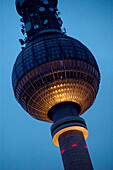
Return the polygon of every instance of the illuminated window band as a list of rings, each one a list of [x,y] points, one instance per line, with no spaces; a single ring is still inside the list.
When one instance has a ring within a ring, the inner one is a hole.
[[[59,143],[58,140],[59,136],[65,132],[72,130],[77,130],[82,132],[86,141],[87,137],[88,137],[88,130],[86,128],[78,126],[70,126],[72,127],[67,127],[58,131],[53,137],[53,143],[57,146],[59,147]]]
[[[67,73],[67,77],[66,75],[62,75],[62,78],[68,78],[66,77],[74,78],[80,78],[89,81],[89,83],[91,83],[91,81],[93,86],[93,81],[92,78],[97,77],[98,74],[96,69],[92,66],[87,64],[86,62],[74,60],[58,60],[56,61],[51,61],[51,63],[47,63],[43,64],[40,66],[36,68],[35,68],[28,73],[28,77],[27,74],[21,81],[19,86],[21,87],[22,84],[22,86],[28,81],[30,80],[27,78],[31,78],[30,79],[35,77],[36,76],[40,76],[40,74],[44,76],[44,73],[45,75],[47,71],[48,73],[52,71],[53,70],[54,72],[64,70],[64,67],[67,67],[66,71],[68,72],[68,70],[73,71],[73,73],[75,68],[77,69],[76,71],[78,74],[78,75],[71,75],[72,73],[71,71],[69,76],[68,73]],[[79,67],[79,64],[82,64],[82,67]],[[91,71],[92,76],[89,74]],[[85,70],[88,68],[89,66],[89,70]],[[79,75],[80,74],[81,72],[81,75]],[[14,81],[15,83],[15,80]]]
[[[95,78],[96,81],[96,79],[98,80],[99,76],[98,78],[98,73],[96,69],[91,65],[84,61],[75,60],[71,60],[67,59],[69,60],[58,60],[52,61],[48,63],[48,62],[37,67],[38,68],[31,69],[33,70],[28,73],[28,76],[25,77],[21,80],[20,85],[26,82],[26,80],[27,82],[29,77],[30,79],[40,74],[43,75],[52,71],[56,72],[57,71],[66,70],[64,69],[68,70],[73,71],[75,70],[82,73],[83,72],[85,73],[82,75],[81,76],[86,79],[84,80],[89,80],[89,82],[91,78]],[[18,60],[16,64],[17,65],[16,68],[16,74],[20,73],[19,76],[21,76],[22,72],[19,72],[22,70],[21,65],[21,61]],[[18,84],[16,77],[18,75],[13,75],[13,84],[14,86],[17,82]],[[30,65],[31,63],[31,65],[33,64],[33,60],[29,61],[30,59],[28,60],[24,60],[29,63],[29,65],[28,66],[31,67]],[[27,67],[27,63],[26,62],[26,67]],[[88,75],[90,76],[88,79]],[[84,74],[86,73],[87,75]],[[74,78],[73,76],[72,78]]]

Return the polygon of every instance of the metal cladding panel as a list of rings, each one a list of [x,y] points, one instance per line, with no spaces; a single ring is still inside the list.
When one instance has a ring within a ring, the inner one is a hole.
[[[26,47],[18,56],[14,65],[13,72],[12,81],[13,79],[13,86],[15,89],[15,86],[22,76],[23,76],[32,69],[34,68],[50,61],[52,61],[64,59],[69,59],[80,60],[85,61],[90,64],[97,69],[99,75],[99,72],[97,64],[94,57],[93,56],[89,50],[81,43],[77,40],[71,38],[67,36],[54,34],[52,35],[44,35],[40,38],[38,38],[34,40],[29,44]]]
[[[83,136],[82,132],[75,130],[71,130],[73,131],[69,131],[62,134],[59,138],[59,142],[61,154],[63,160],[64,168],[66,170],[93,170],[93,168],[88,151],[88,148],[87,148],[85,140]]]

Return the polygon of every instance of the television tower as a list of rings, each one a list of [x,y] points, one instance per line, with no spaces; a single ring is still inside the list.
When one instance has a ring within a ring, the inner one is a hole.
[[[99,88],[100,78],[100,74],[98,66],[94,57],[87,47],[77,40],[73,38],[66,35],[65,30],[61,29],[62,25],[62,21],[59,16],[59,12],[57,8],[57,0],[16,0],[16,8],[18,13],[21,17],[22,27],[21,31],[25,36],[24,40],[21,39],[19,40],[22,46],[22,50],[18,56],[13,67],[12,80],[13,87],[15,96],[17,100],[23,108],[25,110],[33,117],[39,120],[53,123],[51,127],[51,133],[53,141],[55,145],[60,147],[62,157],[65,170],[92,170],[93,168],[90,158],[85,140],[88,136],[88,132],[86,124],[83,118],[78,117],[83,114],[93,103],[96,97]]]

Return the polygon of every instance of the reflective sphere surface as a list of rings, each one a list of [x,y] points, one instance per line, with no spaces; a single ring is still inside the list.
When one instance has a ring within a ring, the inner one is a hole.
[[[37,37],[26,45],[26,46],[18,56],[14,65],[12,77],[13,86],[15,94],[16,99],[27,112],[32,116],[37,119],[49,122],[52,122],[47,115],[50,108],[56,104],[67,101],[71,101],[79,104],[81,108],[80,115],[86,111],[93,103],[95,99],[96,95],[98,91],[100,79],[100,75],[98,67],[94,57],[90,51],[81,43],[77,40],[60,33],[50,33],[48,34],[44,34]]]

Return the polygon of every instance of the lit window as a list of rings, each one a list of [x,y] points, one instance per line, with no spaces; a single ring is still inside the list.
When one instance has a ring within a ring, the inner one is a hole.
[[[83,146],[87,149],[89,148],[85,145]]]
[[[72,147],[77,147],[79,145],[75,144],[72,144]]]
[[[65,150],[64,148],[63,150],[61,150],[62,155],[63,154]]]
[[[24,96],[24,100],[25,99],[28,97]]]

